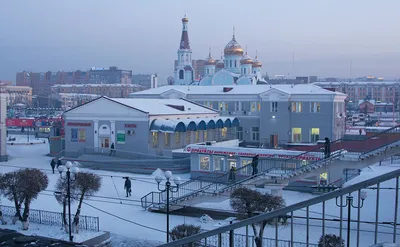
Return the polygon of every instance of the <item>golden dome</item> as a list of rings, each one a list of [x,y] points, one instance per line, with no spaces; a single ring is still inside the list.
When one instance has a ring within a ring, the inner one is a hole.
[[[260,60],[259,61],[257,54],[254,60],[253,59],[252,67],[262,67],[262,64]]]
[[[246,53],[242,58],[240,61],[241,64],[252,64],[253,62],[253,60],[248,56],[247,51]]]
[[[243,49],[240,45],[235,39],[235,36],[233,36],[232,40],[225,46],[224,53],[226,55],[243,55]]]
[[[215,65],[216,63],[216,62],[211,56],[211,54],[209,54],[209,56],[206,61],[205,64],[206,65]]]

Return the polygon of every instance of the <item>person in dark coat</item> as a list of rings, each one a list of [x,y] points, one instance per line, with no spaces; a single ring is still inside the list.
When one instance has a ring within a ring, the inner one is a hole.
[[[330,141],[328,137],[325,138],[324,148],[325,158],[329,158],[331,153],[330,146]]]
[[[362,135],[362,129],[359,129],[359,134]]]
[[[57,162],[57,169],[58,167],[63,165],[61,159],[58,159]]]
[[[235,180],[236,173],[236,169],[235,166],[232,165],[230,169],[229,176],[229,181],[230,181],[234,182]]]
[[[54,159],[52,159],[50,164],[52,169],[54,175],[55,171],[56,163]]]
[[[116,154],[115,150],[115,146],[114,143],[112,143],[110,148],[111,148],[109,156],[110,154],[110,156],[113,155],[115,156]]]
[[[258,165],[259,155],[257,155],[253,157],[252,160],[252,174],[253,176],[257,174],[258,172]]]
[[[125,181],[124,188],[126,191],[126,197],[131,196],[131,182],[129,178],[129,177],[124,178],[126,179]]]

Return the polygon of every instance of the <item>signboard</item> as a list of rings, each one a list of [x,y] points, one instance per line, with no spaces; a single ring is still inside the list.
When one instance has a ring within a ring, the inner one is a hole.
[[[84,123],[86,122],[68,122],[67,125],[70,126],[84,127],[88,127],[92,125],[91,124],[90,122]]]
[[[77,142],[78,140],[78,129],[71,129],[71,142]]]
[[[117,144],[125,144],[126,137],[125,132],[124,130],[118,130],[117,133]]]
[[[81,142],[85,142],[86,140],[86,129],[79,129],[78,136],[78,141]]]
[[[9,118],[10,119],[6,119],[6,126],[24,127],[29,127],[33,126],[34,120],[35,119],[25,119]]]
[[[138,126],[135,124],[125,124],[125,128],[135,128]]]

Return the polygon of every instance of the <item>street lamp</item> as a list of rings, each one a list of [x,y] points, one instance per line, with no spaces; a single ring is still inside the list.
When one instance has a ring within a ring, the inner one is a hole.
[[[73,242],[72,230],[71,221],[71,200],[70,187],[70,183],[71,181],[75,181],[76,177],[76,173],[77,175],[79,173],[78,162],[74,162],[74,164],[69,161],[66,161],[65,166],[63,165],[59,166],[58,169],[61,178],[67,181],[67,194],[68,204],[69,224],[69,236],[70,242]],[[75,176],[72,180],[71,178],[71,173],[75,175]],[[64,172],[66,175],[62,176]]]
[[[338,198],[336,198],[336,205],[343,208],[348,207],[348,217],[347,236],[347,247],[350,247],[350,236],[351,218],[351,207],[360,209],[363,207],[364,203],[364,201],[367,197],[367,192],[365,191],[361,191],[360,194],[361,204],[359,205],[354,205],[353,198],[350,193],[347,197],[346,195],[346,201],[345,205],[342,205],[338,203]]]
[[[172,177],[172,172],[170,171],[166,171],[164,174],[164,175],[167,180],[165,184],[165,188],[163,189],[160,188],[160,183],[162,182],[163,178],[160,176],[156,176],[155,179],[158,185],[158,190],[161,192],[166,192],[167,201],[166,205],[167,217],[167,231],[166,229],[167,237],[167,244],[169,241],[169,194],[170,192],[174,193],[178,192],[181,181],[180,177],[175,177],[173,180],[176,185],[177,186],[172,186],[170,180]]]

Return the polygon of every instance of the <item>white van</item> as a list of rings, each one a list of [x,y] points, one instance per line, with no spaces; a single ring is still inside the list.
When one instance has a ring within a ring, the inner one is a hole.
[[[362,113],[358,114],[358,116],[360,121],[364,121],[365,119],[365,114],[363,113]]]

